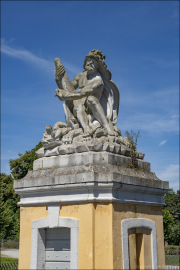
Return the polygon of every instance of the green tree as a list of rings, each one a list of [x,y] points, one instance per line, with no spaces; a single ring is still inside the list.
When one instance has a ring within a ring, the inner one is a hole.
[[[180,220],[180,190],[177,191],[177,195],[173,190],[174,189],[169,189],[168,193],[163,197],[164,203],[165,203],[164,208],[165,209],[169,210],[169,211],[175,220]]]
[[[13,185],[13,179],[11,175],[6,175],[5,173],[1,173],[0,175],[1,195],[1,199],[0,197],[1,202],[0,206],[1,214],[0,218],[1,222],[0,224],[1,226],[1,237],[9,239],[14,238],[18,238],[19,236],[19,232],[17,227],[15,232],[15,229],[16,225],[19,218],[19,208],[17,204],[19,200],[19,196],[14,192]]]
[[[1,232],[0,237],[6,239],[19,239],[20,217],[20,210],[17,204],[20,198],[14,191],[13,187],[13,183],[14,179],[18,179],[22,178],[26,175],[28,171],[33,170],[33,161],[37,159],[37,157],[35,153],[38,149],[42,147],[42,143],[40,141],[31,151],[26,151],[24,155],[19,153],[19,158],[9,160],[12,177],[11,175],[6,175],[5,173],[1,173],[0,176],[1,193],[0,202],[0,220]]]
[[[3,196],[4,195],[0,194],[0,230],[1,228],[0,234],[0,238],[2,239],[6,238],[7,232],[7,228],[9,227],[13,220],[11,213],[11,209],[9,207],[6,202],[3,201]]]
[[[128,145],[130,149],[130,151],[132,162],[132,167],[133,169],[137,168],[137,162],[136,153],[137,141],[140,136],[140,131],[137,132],[139,133],[135,133],[132,129],[130,134],[127,130],[126,132],[126,136],[128,141]]]
[[[164,234],[164,239],[171,245],[180,245],[180,190],[178,190],[176,194],[173,190],[174,189],[169,189],[168,193],[163,197],[163,199],[165,204],[163,208],[163,214]]]
[[[11,174],[13,175],[14,179],[20,179],[24,177],[27,173],[28,171],[32,171],[33,169],[33,161],[37,159],[35,152],[42,147],[42,143],[40,141],[32,150],[28,151],[27,150],[23,156],[23,154],[19,154],[18,153],[19,157],[18,159],[10,159],[9,163],[10,165]]]
[[[171,235],[172,227],[174,223],[174,221],[173,217],[170,213],[169,210],[163,209],[163,217],[164,233],[164,240],[168,242],[168,244],[171,240]]]

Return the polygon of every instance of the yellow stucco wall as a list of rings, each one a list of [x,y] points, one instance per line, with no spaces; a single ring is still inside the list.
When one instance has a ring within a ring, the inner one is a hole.
[[[130,204],[126,204],[114,203],[113,206],[113,244],[115,248],[113,253],[114,269],[123,269],[122,258],[122,252],[121,229],[121,222],[123,219],[136,218],[145,218],[153,221],[156,223],[156,227],[157,245],[158,269],[165,269],[164,243],[163,226],[163,224],[162,207],[156,206],[140,205]],[[135,247],[133,241],[129,241],[130,245],[134,245],[130,248],[131,250]],[[147,258],[146,261],[150,261]],[[145,250],[146,254],[147,250]]]
[[[31,225],[32,221],[37,219],[46,218],[48,217],[48,211],[46,210],[46,206],[37,206],[35,207],[21,207],[20,210],[20,237],[19,256],[19,263],[18,268],[21,269],[30,269],[30,265],[31,247]]]
[[[61,217],[75,218],[79,220],[79,258],[78,260],[79,264],[78,269],[123,269],[122,260],[121,222],[123,219],[134,218],[146,218],[156,222],[158,259],[159,269],[165,269],[161,266],[165,264],[164,257],[163,226],[162,209],[161,207],[125,204],[113,203],[88,203],[86,204],[67,204],[61,205],[60,214]],[[48,212],[45,205],[38,207],[21,207],[20,226],[20,242],[19,265],[19,269],[30,269],[31,238],[31,224],[33,220],[44,218],[48,218]],[[135,245],[135,241],[132,233],[130,243],[130,257]]]
[[[75,218],[79,220],[79,269],[113,269],[113,254],[112,231],[112,203],[89,203],[87,204],[69,205],[69,204],[61,206],[60,214],[62,218],[63,217]]]

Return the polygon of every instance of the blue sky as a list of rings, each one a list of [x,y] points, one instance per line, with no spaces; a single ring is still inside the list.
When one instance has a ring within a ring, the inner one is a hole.
[[[151,169],[162,180],[169,181],[170,187],[175,190],[179,189],[179,1],[173,1],[65,1],[1,1],[1,129],[1,172],[10,173],[9,166],[9,158],[14,159],[18,157],[18,153],[23,153],[27,150],[31,150],[42,138],[46,125],[53,125],[58,121],[65,121],[62,104],[54,94],[57,87],[54,77],[54,58],[59,57],[64,65],[71,80],[82,70],[85,56],[93,49],[101,50],[106,56],[106,64],[112,75],[112,79],[118,87],[120,92],[120,107],[117,125],[120,129],[124,138],[126,130],[140,131],[141,137],[138,141],[138,149],[145,154],[145,160],[151,163]]]

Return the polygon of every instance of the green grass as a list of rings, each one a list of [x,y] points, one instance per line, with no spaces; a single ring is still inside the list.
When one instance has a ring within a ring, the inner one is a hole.
[[[18,263],[18,259],[14,258],[2,257],[1,256],[0,261],[1,265],[3,263]]]

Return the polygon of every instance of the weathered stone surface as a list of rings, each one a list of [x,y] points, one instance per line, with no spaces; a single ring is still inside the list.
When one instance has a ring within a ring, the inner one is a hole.
[[[40,158],[44,156],[44,147],[43,147],[38,150],[36,152],[37,157]]]
[[[66,155],[66,148],[62,146],[63,147],[59,147],[59,154],[62,155]]]
[[[168,182],[162,181],[157,178],[155,174],[147,170],[141,170],[139,171],[125,167],[129,160],[128,157],[121,156],[114,154],[104,152],[100,153],[94,153],[90,152],[88,153],[83,153],[47,158],[43,158],[35,161],[36,167],[34,166],[36,170],[28,172],[28,173],[23,179],[19,179],[14,181],[14,187],[18,188],[47,186],[58,185],[92,182],[115,182],[123,184],[138,186],[150,187],[162,189],[168,189]],[[147,168],[149,164],[144,161],[140,160],[138,161],[144,164],[140,165]],[[47,168],[47,164],[51,169],[38,169],[42,166]],[[38,163],[37,165],[37,161],[42,161]],[[46,161],[48,162],[46,165]]]
[[[56,148],[44,149],[44,156],[47,157],[51,156],[55,156],[59,155],[59,149],[58,151],[59,147],[59,146],[54,147]]]
[[[103,150],[103,143],[101,142],[97,143],[99,144],[94,145],[92,149],[94,151],[98,151],[96,152],[101,151]]]
[[[112,154],[114,151],[115,145],[111,143],[110,145],[109,143],[109,150]]]
[[[94,164],[99,163],[110,164],[120,166],[124,166],[124,167],[131,164],[131,159],[132,158],[121,155],[107,152],[103,151],[101,152],[97,152],[89,151],[91,152],[76,153],[69,155],[66,154],[62,155],[49,157],[45,157],[35,160],[33,164],[33,170],[45,169],[49,168],[56,167],[60,168],[70,166],[75,166],[87,164]],[[146,161],[137,159],[137,162],[138,168],[146,171],[150,171],[150,163]],[[65,154],[67,148],[63,147]]]
[[[121,150],[121,146],[118,144],[116,144],[115,147],[115,153],[118,154],[119,154]]]
[[[121,155],[126,155],[127,149],[128,148],[123,145],[121,145]]]
[[[76,147],[76,152],[79,153],[84,152],[88,152],[89,150],[87,146],[85,145],[81,145]]]
[[[66,154],[71,154],[76,152],[76,149],[72,147],[71,148],[70,146],[66,148]]]
[[[110,151],[109,144],[108,143],[104,143],[103,146],[103,151],[111,152]]]

